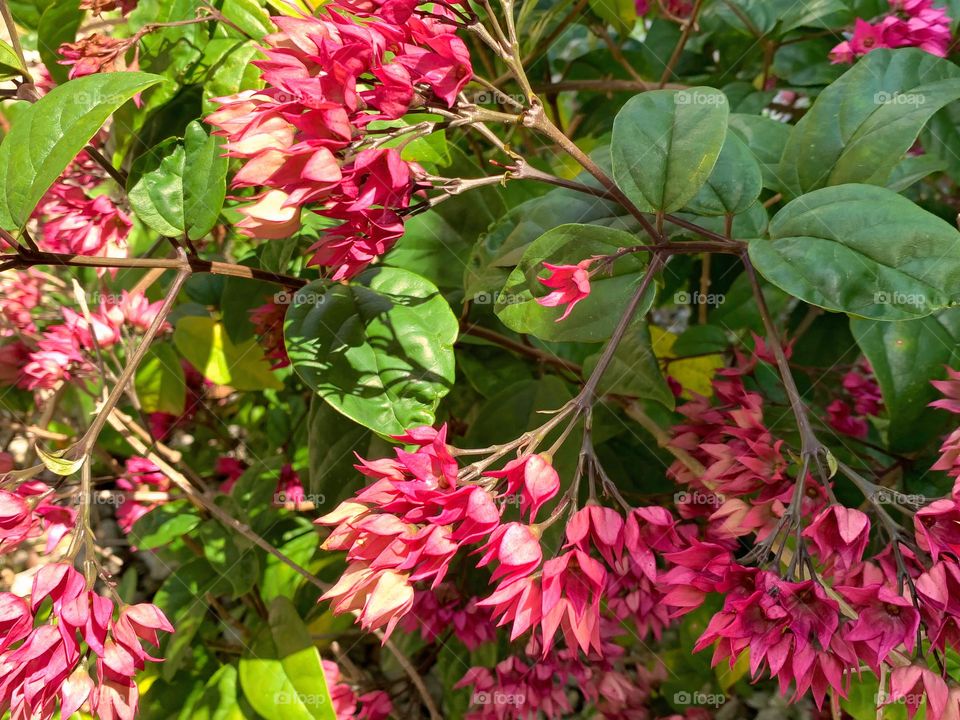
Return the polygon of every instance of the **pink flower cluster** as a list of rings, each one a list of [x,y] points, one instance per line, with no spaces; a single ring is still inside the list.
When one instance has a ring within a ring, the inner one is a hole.
[[[86,153],[82,152],[48,191],[33,213],[33,217],[39,224],[41,231],[40,248],[52,252],[94,256],[117,257],[125,256],[126,239],[132,227],[131,219],[105,194],[93,196],[89,194],[104,180],[103,172]]]
[[[286,350],[283,331],[286,306],[274,301],[270,301],[250,311],[250,318],[261,345],[266,350],[266,358],[271,361],[271,368],[275,370],[290,365],[290,360]]]
[[[129,294],[124,290],[118,300],[104,299],[96,309],[91,308],[89,324],[82,314],[68,307],[60,307],[64,323],[46,327],[36,345],[37,349],[30,353],[29,361],[24,368],[24,384],[28,389],[53,388],[60,382],[94,374],[95,369],[90,360],[90,355],[98,347],[103,351],[122,342],[124,329],[146,330],[154,320],[162,302],[151,303],[141,294]]]
[[[116,480],[116,486],[124,493],[116,511],[117,522],[124,533],[130,533],[136,521],[163,502],[154,500],[143,500],[136,497],[136,493],[167,492],[171,487],[171,482],[152,461],[146,458],[134,456],[127,459],[125,463],[126,474]]]
[[[869,431],[867,416],[878,416],[883,406],[880,388],[873,375],[868,362],[862,361],[859,366],[845,375],[842,382],[846,398],[833,400],[827,407],[827,421],[832,428],[843,434],[859,438],[866,438]]]
[[[32,312],[40,306],[42,300],[52,289],[47,276],[35,268],[29,268],[25,270],[10,270],[0,274],[0,337],[32,335],[37,331]]]
[[[49,553],[53,551],[61,540],[75,525],[76,513],[74,509],[55,504],[52,492],[49,486],[39,480],[22,483],[13,491],[0,490],[0,554],[9,552],[25,541],[46,533],[46,543],[45,552]],[[4,453],[0,473],[7,472],[13,469],[13,459]]]
[[[952,21],[944,8],[933,7],[933,0],[888,0],[892,11],[874,24],[858,18],[851,37],[834,47],[830,55],[832,63],[849,63],[877,48],[917,47],[929,53],[942,57],[947,56],[952,38],[950,26]]]
[[[421,637],[428,642],[434,642],[452,628],[454,636],[470,650],[474,650],[484,643],[494,641],[496,637],[496,633],[489,610],[478,605],[478,598],[474,597],[465,600],[453,584],[442,583],[432,590],[416,590],[414,597],[414,602],[410,613],[403,618],[401,627],[408,632],[419,630]]]
[[[57,62],[62,65],[70,66],[69,79],[100,73],[123,71],[136,71],[139,66],[136,57],[129,65],[125,60],[125,56],[131,45],[137,42],[137,38],[114,38],[98,33],[93,33],[81,40],[62,44],[57,51],[63,59]]]
[[[358,696],[348,684],[341,681],[341,675],[339,667],[334,662],[324,659],[322,663],[322,667],[333,705],[334,712],[337,720],[346,720],[351,717],[360,720],[386,720],[393,714],[393,705],[388,693],[382,690],[374,690]]]
[[[561,480],[545,455],[527,454],[509,462],[500,470],[486,470],[474,481],[459,481],[459,466],[446,443],[446,430],[421,427],[396,439],[415,446],[413,452],[397,448],[396,457],[362,462],[356,467],[374,482],[317,522],[334,528],[324,542],[324,549],[346,551],[347,567],[339,582],[324,595],[336,613],[356,612],[364,629],[385,628],[388,635],[404,617],[407,628],[419,625],[425,638],[436,636],[439,623],[450,623],[467,647],[489,640],[493,624],[510,627],[510,641],[530,632],[542,657],[553,652],[558,636],[566,649],[600,659],[617,651],[612,639],[624,631],[620,623],[631,621],[643,634],[660,632],[669,619],[656,586],[658,575],[654,553],[673,552],[682,547],[674,518],[663,508],[636,508],[626,515],[593,502],[571,512],[566,528],[565,542],[554,557],[545,557],[540,538],[544,528],[557,519],[535,522],[545,505],[557,496]],[[456,556],[471,546],[477,568],[490,567],[491,594],[465,603],[443,582]],[[518,519],[504,518],[507,508],[516,508]],[[483,631],[469,627],[470,621],[489,626]]]
[[[437,15],[450,12],[441,5],[429,13],[417,12],[417,0],[398,0],[384,3],[341,0],[322,6],[319,17],[273,19],[280,31],[265,38],[267,60],[256,62],[268,87],[217,99],[222,107],[207,118],[227,140],[228,155],[247,161],[234,179],[234,187],[263,187],[253,204],[244,208],[239,227],[254,238],[287,238],[301,227],[303,206],[314,205],[322,215],[341,223],[322,231],[320,240],[311,248],[311,263],[328,269],[334,280],[351,277],[388,250],[403,233],[402,210],[408,207],[417,185],[418,168],[402,159],[397,149],[364,143],[383,130],[371,130],[371,122],[399,120],[411,108],[437,103],[450,107],[472,75],[469,53],[463,41],[455,35],[456,25]]]
[[[59,710],[59,717],[68,718],[86,704],[90,713],[103,720],[132,720],[136,712],[139,694],[134,678],[136,672],[144,669],[146,661],[158,661],[144,651],[141,641],[158,646],[157,631],[174,632],[160,609],[150,604],[123,606],[117,614],[113,601],[88,590],[84,578],[68,564],[52,564],[41,567],[34,578],[30,598],[24,599],[7,592],[0,593],[0,713],[10,712],[12,718],[31,718],[49,720]],[[86,665],[95,658],[96,679],[90,676]],[[50,613],[37,611],[49,601]]]

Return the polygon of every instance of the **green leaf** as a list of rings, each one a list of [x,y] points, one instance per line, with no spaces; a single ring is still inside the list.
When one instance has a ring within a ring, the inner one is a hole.
[[[630,33],[636,23],[637,18],[636,3],[632,0],[589,0],[589,7],[603,20],[618,32],[625,35]]]
[[[928,404],[941,396],[930,380],[944,378],[944,366],[956,367],[960,356],[960,309],[951,309],[917,320],[889,323],[853,318],[850,323],[851,332],[870,364],[881,389],[888,417],[887,442],[890,449],[898,453],[912,452],[920,449],[944,430],[950,419],[949,413],[929,409]]]
[[[216,573],[224,577],[231,584],[233,597],[239,597],[252,589],[260,577],[260,557],[250,540],[230,530],[215,519],[209,519],[199,526],[196,536],[203,549],[204,555]],[[221,497],[216,501],[223,506],[234,504],[230,498]],[[227,512],[233,516],[238,514],[227,508]]]
[[[763,179],[760,166],[747,145],[734,132],[728,132],[723,147],[711,174],[696,196],[688,203],[688,208],[697,214],[710,216],[735,215],[746,211],[758,200],[763,187]]]
[[[253,338],[238,344],[231,342],[224,330],[223,325],[212,318],[200,316],[184,316],[177,321],[173,337],[173,341],[180,353],[210,381],[222,385],[228,385],[238,390],[282,389],[283,385],[274,374],[264,357],[263,350]]]
[[[734,113],[730,115],[729,130],[746,143],[760,166],[764,187],[779,191],[781,186],[778,175],[781,156],[791,134],[791,126],[768,117]]]
[[[645,323],[636,323],[629,330],[616,350],[609,367],[602,377],[599,387],[600,393],[613,393],[657,401],[672,411],[675,399],[662,374],[658,360],[651,346],[650,330]],[[587,358],[584,364],[584,374],[589,377],[602,354],[598,353]]]
[[[190,240],[196,240],[205,236],[215,225],[225,198],[228,161],[223,148],[224,138],[208,135],[200,123],[194,120],[187,127],[184,140],[186,155],[186,172],[183,178],[183,210],[186,231]]]
[[[881,49],[870,53],[820,94],[810,111],[797,123],[784,151],[780,171],[787,197],[795,197],[822,187],[850,183],[885,184],[896,165],[915,142],[922,128],[936,111],[960,97],[960,68],[950,62],[915,48],[903,48],[895,50]]]
[[[332,507],[338,501],[346,498],[363,480],[353,467],[355,460],[353,453],[370,440],[370,430],[341,415],[317,395],[311,399],[308,421],[309,473],[307,477],[306,487],[308,494],[321,494],[325,496],[326,504]],[[346,479],[351,477],[357,479],[352,483]]]
[[[256,639],[250,652],[244,655],[239,662],[239,677],[244,694],[254,709],[267,720],[336,720],[319,653],[316,647],[311,644],[309,630],[300,618],[293,604],[285,598],[275,598],[269,607],[269,625]]]
[[[672,212],[681,208],[694,197],[708,179],[722,149],[727,131],[729,108],[726,96],[718,90],[707,87],[693,87],[685,90],[662,90],[645,92],[630,99],[615,117],[611,146],[613,175],[620,188],[644,212]]]
[[[37,445],[35,448],[38,456],[45,467],[50,471],[61,476],[69,476],[81,469],[87,457],[83,456],[78,459],[70,459],[65,457],[68,450],[59,450],[49,453]]]
[[[182,701],[178,704],[184,708],[177,720],[241,720],[246,717],[252,717],[252,713],[246,714],[238,700],[238,671],[234,665],[223,665],[208,679],[201,694],[192,702],[184,706]]]
[[[268,602],[276,597],[294,598],[298,588],[304,584],[304,578],[296,571],[269,553],[265,559],[262,579],[260,585],[260,593],[264,600]],[[302,524],[295,529],[284,534],[281,540],[273,539],[274,544],[283,555],[305,568],[316,571],[316,567],[311,567],[311,562],[317,552],[320,539],[314,527],[307,520],[302,520]],[[275,519],[269,518],[269,529],[277,523]]]
[[[0,146],[0,222],[5,229],[16,229],[24,225],[46,191],[115,110],[134,95],[161,81],[159,76],[136,72],[123,72],[92,75],[78,78],[55,88],[36,102],[30,109],[20,113],[16,122]]]
[[[184,411],[186,389],[184,372],[174,348],[166,343],[155,343],[150,347],[135,376],[135,389],[143,411],[147,413],[160,412],[178,416]]]
[[[381,434],[396,434],[412,426],[432,423],[439,400],[449,392],[454,380],[453,345],[460,329],[456,318],[435,286],[424,278],[404,270],[384,267],[365,270],[348,285],[315,281],[299,291],[287,313],[285,328],[286,347],[298,375],[333,407],[351,419]]]
[[[741,28],[751,33],[764,35],[776,29],[781,34],[802,26],[827,27],[845,24],[845,19],[841,18],[839,22],[834,23],[834,17],[848,9],[842,0],[808,0],[798,3],[793,0],[731,0],[716,5],[716,12],[734,27]]]
[[[19,59],[14,50],[7,42],[0,40],[0,79],[5,79],[22,75],[23,69]]]
[[[165,546],[187,534],[199,525],[201,520],[195,508],[186,500],[176,500],[156,507],[145,514],[135,522],[131,532],[131,543],[135,545],[140,549],[151,549]]]
[[[561,322],[556,322],[566,308],[542,306],[535,301],[550,292],[537,278],[545,273],[542,263],[546,261],[555,264],[575,264],[594,255],[609,255],[621,248],[635,244],[635,237],[620,230],[590,225],[570,224],[554,228],[529,245],[496,300],[496,312],[501,321],[515,332],[533,335],[544,341],[601,342],[609,338],[619,319],[618,314],[610,309],[624,307],[635,291],[645,266],[644,261],[633,254],[623,256],[614,262],[611,272],[601,271],[591,278],[591,294],[575,306],[570,315]],[[652,284],[637,314],[641,317],[651,305],[655,294]]]
[[[896,193],[880,187],[853,184],[821,189],[798,198],[782,209],[770,223],[770,239],[751,240],[748,251],[757,269],[773,284],[807,302],[827,309],[878,320],[891,321],[922,317],[955,304],[960,296],[960,234],[955,228]]]
[[[207,606],[205,598],[208,592],[217,595],[229,593],[229,582],[214,571],[205,558],[197,557],[186,562],[167,577],[154,596],[153,602],[162,609],[176,629],[175,633],[163,635],[160,655],[166,659],[161,668],[161,674],[165,679],[170,680],[193,650],[194,637],[207,620]]]
[[[68,2],[57,2],[52,4],[44,11],[39,23],[37,43],[40,57],[51,76],[58,85],[68,82],[69,68],[57,62],[62,58],[58,52],[60,45],[74,41],[85,14],[80,8],[78,3]]]
[[[270,19],[270,15],[257,0],[225,0],[221,9],[222,14],[254,39],[259,40],[268,34],[276,32],[277,28]]]
[[[134,164],[128,182],[128,193],[132,207],[140,219],[152,229],[164,236],[178,237],[187,234],[191,240],[202,239],[215,225],[224,201],[226,186],[227,158],[222,156],[222,139],[207,135],[202,126],[195,121],[187,125],[184,141],[169,139],[140,156]]]

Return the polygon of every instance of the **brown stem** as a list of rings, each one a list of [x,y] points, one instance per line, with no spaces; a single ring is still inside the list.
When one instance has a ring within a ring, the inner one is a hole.
[[[23,78],[28,83],[33,83],[33,79],[29,72],[28,67],[17,30],[15,22],[9,8],[7,0],[0,0],[0,12],[11,40],[12,47],[20,62],[21,66],[20,70]]]
[[[691,12],[690,16],[686,19],[682,33],[665,68],[660,80],[659,88],[664,88],[672,73],[696,25],[698,16],[703,4],[703,0],[696,0],[695,4]]]

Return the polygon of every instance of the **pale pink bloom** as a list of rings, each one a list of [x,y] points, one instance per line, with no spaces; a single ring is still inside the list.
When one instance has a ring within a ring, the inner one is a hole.
[[[803,532],[803,536],[812,540],[820,558],[824,562],[835,560],[841,567],[849,568],[861,560],[869,538],[870,522],[866,515],[861,511],[837,505],[832,505],[820,513]]]

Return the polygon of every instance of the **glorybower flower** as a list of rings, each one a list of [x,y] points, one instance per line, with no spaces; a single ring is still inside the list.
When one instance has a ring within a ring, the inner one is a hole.
[[[913,650],[920,621],[920,615],[911,601],[881,583],[862,587],[836,587],[858,613],[858,619],[844,626],[843,631],[844,640],[858,648],[866,647],[870,652],[857,652],[858,656],[868,661],[879,674],[879,665],[885,661],[894,648],[904,644],[908,652]]]
[[[22,599],[10,593],[0,593],[0,712],[10,712],[12,718],[25,717],[50,720],[58,709],[61,717],[70,717],[85,704],[99,718],[129,720],[136,712],[139,694],[134,678],[137,671],[144,669],[146,661],[157,661],[145,652],[141,643],[158,644],[158,631],[174,632],[160,609],[150,604],[124,606],[117,612],[112,600],[94,593],[75,569],[65,564],[51,564],[42,567],[35,575],[29,599]],[[51,602],[50,616],[38,614],[38,610],[48,597]],[[96,677],[88,674],[88,664],[95,659]]]
[[[42,224],[41,247],[46,250],[59,253],[114,257],[124,257],[126,239],[132,227],[131,219],[104,194],[90,199],[82,188],[58,183],[50,189],[35,213]]]
[[[276,370],[287,366],[291,363],[285,347],[283,332],[283,325],[286,309],[284,305],[272,301],[250,310],[250,318],[260,342],[266,352],[266,358],[271,361],[271,368]]]
[[[123,501],[117,506],[116,517],[118,524],[123,532],[129,534],[138,519],[163,503],[159,501],[144,502],[136,499],[133,495],[138,492],[168,492],[173,484],[154,463],[146,458],[134,456],[127,459],[125,463],[126,474],[116,480],[116,485],[123,493]]]
[[[448,10],[440,6],[423,15],[412,2],[363,5],[342,0],[324,5],[318,17],[274,18],[279,31],[265,38],[267,60],[257,62],[267,87],[217,99],[221,107],[206,119],[227,139],[226,152],[246,162],[234,179],[234,187],[262,187],[253,204],[242,209],[245,218],[237,226],[252,236],[267,239],[287,237],[299,230],[304,206],[341,223],[322,232],[320,240],[311,248],[311,263],[326,268],[334,280],[350,278],[387,251],[403,233],[402,211],[408,207],[423,173],[392,148],[362,146],[372,136],[371,123],[397,120],[412,108],[432,100],[450,107],[472,75],[469,53],[463,41],[455,35],[456,25],[441,18]]]
[[[5,553],[16,547],[25,540],[37,534],[39,524],[26,500],[20,495],[0,489],[0,553]]]
[[[840,43],[829,53],[832,63],[849,63],[875,49],[882,48],[917,47],[929,53],[946,58],[951,39],[951,19],[944,8],[934,8],[931,0],[889,0],[891,12],[874,24],[859,18],[857,19],[850,39]]]
[[[865,513],[838,505],[832,505],[820,513],[803,532],[803,536],[812,540],[822,561],[834,560],[845,568],[849,568],[861,560],[869,538],[870,523]]]
[[[942,717],[947,706],[949,692],[945,680],[922,664],[914,664],[894,668],[891,673],[890,686],[890,693],[885,704],[906,703],[908,718],[914,718],[924,697],[926,698],[927,708],[926,716],[932,720],[937,720]]]
[[[914,519],[914,524],[917,542],[922,550],[928,551],[935,563],[941,553],[950,553],[956,556],[960,556],[960,506],[956,500],[952,498],[937,500],[916,512]]]
[[[555,322],[563,321],[570,314],[577,303],[589,296],[591,291],[589,267],[596,261],[593,257],[574,265],[556,265],[544,262],[544,266],[551,274],[545,278],[538,278],[541,283],[552,290],[548,295],[535,299],[538,304],[547,307],[554,307],[566,305],[565,311]]]
[[[473,650],[484,643],[495,640],[495,632],[490,612],[477,604],[477,597],[466,599],[450,583],[443,583],[431,590],[416,590],[414,598],[414,603],[410,613],[404,618],[402,626],[405,631],[410,632],[417,630],[425,641],[434,641],[452,628],[455,636],[469,649]]]
[[[28,481],[19,485],[16,490],[16,494],[25,499],[32,508],[33,515],[39,520],[40,529],[46,534],[46,541],[45,552],[50,553],[54,550],[64,536],[74,529],[77,511],[73,508],[54,503],[50,487],[41,481]],[[8,469],[13,469],[12,457]]]
[[[62,44],[57,51],[63,59],[57,62],[62,65],[70,66],[69,79],[97,73],[103,73],[138,69],[136,60],[128,66],[124,57],[131,45],[131,39],[113,38],[96,32],[78,41]]]
[[[142,295],[133,296],[123,291],[119,301],[111,298],[103,300],[97,308],[90,308],[90,323],[82,315],[68,307],[60,308],[65,323],[47,327],[36,344],[37,349],[30,353],[29,361],[24,368],[24,384],[27,389],[52,388],[62,381],[68,381],[75,377],[95,374],[95,369],[86,356],[96,348],[106,349],[120,342],[122,337],[121,328],[127,326],[143,330],[153,322],[162,302],[149,303]]]
[[[0,336],[7,337],[18,334],[32,335],[37,331],[33,317],[33,310],[39,306],[42,298],[49,291],[48,278],[35,268],[29,268],[25,270],[7,271],[0,275]]]
[[[99,15],[105,12],[119,9],[121,14],[125,15],[132,11],[137,5],[137,0],[81,0],[79,7],[85,10],[91,10],[94,14]]]

